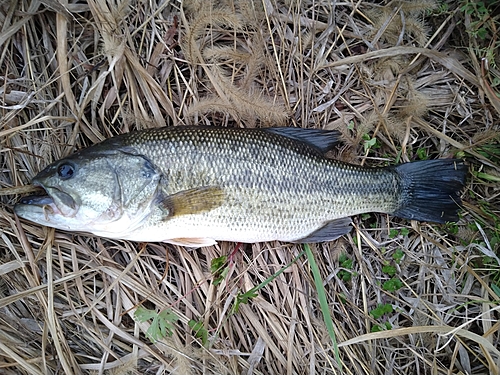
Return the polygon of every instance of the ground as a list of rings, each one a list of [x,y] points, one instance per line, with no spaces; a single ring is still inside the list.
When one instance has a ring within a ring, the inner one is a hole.
[[[499,197],[500,170],[498,36],[500,7],[493,1],[273,1],[117,1],[91,0],[86,2],[9,0],[0,3],[0,112],[0,372],[7,374],[416,374],[498,374],[500,366],[500,260],[498,256],[500,238]],[[239,245],[225,242],[195,250],[166,244],[117,241],[54,230],[16,218],[12,205],[32,188],[29,180],[50,162],[108,137],[138,129],[185,124],[245,127],[289,126],[340,130],[343,142],[330,156],[349,162],[374,167],[418,160],[455,157],[465,160],[471,169],[462,195],[463,203],[459,222],[442,225],[412,222],[377,213],[354,217],[354,231],[336,241],[307,246],[275,242]]]

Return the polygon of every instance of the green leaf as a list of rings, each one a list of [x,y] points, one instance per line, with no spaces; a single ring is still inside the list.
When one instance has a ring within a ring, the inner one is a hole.
[[[178,320],[178,317],[168,309],[164,310],[157,314],[156,311],[143,308],[144,307],[139,306],[136,310],[134,314],[134,318],[143,323],[151,319],[153,319],[146,333],[148,337],[153,343],[164,338],[167,336],[171,336],[174,328],[173,324]]]
[[[483,40],[486,39],[487,35],[488,35],[488,31],[484,28],[483,27],[478,29],[476,34],[479,38]]]
[[[232,310],[233,313],[238,313],[240,304],[246,304],[250,301],[249,300],[254,298],[258,296],[258,294],[252,287],[252,289],[242,294],[243,293],[238,293],[237,297],[236,295],[236,300]]]
[[[188,325],[195,333],[195,337],[201,340],[204,347],[205,346],[206,346],[208,342],[208,332],[206,328],[204,327],[203,322],[192,320],[188,321]]]
[[[427,149],[425,148],[418,148],[417,151],[417,157],[421,160],[427,160],[428,158]]]
[[[375,325],[371,328],[371,332],[378,332],[392,329],[392,325],[388,322],[386,322],[382,325]]]
[[[382,268],[382,272],[390,276],[394,276],[395,275],[397,271],[395,267],[390,265],[384,265]]]
[[[291,262],[274,274],[272,275],[261,283],[243,294],[239,293],[236,297],[235,303],[232,309],[232,313],[237,313],[239,309],[239,305],[243,303],[245,304],[249,302],[250,299],[254,298],[258,295],[257,292],[278,277],[301,257],[304,255],[305,251],[302,251],[298,256],[294,258]]]
[[[339,278],[345,282],[347,282],[351,281],[353,274],[352,272],[345,270],[339,270],[338,275]]]
[[[494,284],[492,284],[491,287],[492,290],[494,291],[498,298],[500,298],[500,287],[498,285]]]
[[[227,256],[223,256],[216,258],[212,259],[210,269],[211,273],[215,274],[217,272],[227,264]]]
[[[393,308],[391,304],[378,304],[376,308],[372,310],[371,310],[369,314],[375,319],[377,319],[381,318],[384,314],[393,312]]]
[[[345,304],[347,301],[346,295],[345,294],[341,292],[342,293],[338,293],[337,297],[338,297],[341,303]]]
[[[379,325],[373,325],[371,329],[372,334],[373,333],[383,331],[383,328]]]
[[[174,327],[173,325],[179,318],[173,313],[167,309],[162,311],[158,314],[157,318],[153,319],[153,324],[157,323],[156,324],[160,332],[159,336],[155,331],[156,337],[161,338],[165,338],[167,335],[170,336],[172,335]]]
[[[393,238],[397,237],[398,233],[398,230],[396,229],[390,229],[389,232],[389,238],[393,239]]]
[[[353,260],[347,257],[348,256],[344,253],[342,253],[339,257],[339,259],[341,267],[348,269],[352,269],[353,267]]]
[[[458,234],[459,227],[458,227],[457,223],[453,223],[449,222],[450,223],[446,223],[446,229],[450,234],[454,234],[454,235]]]
[[[365,152],[371,148],[376,146],[377,142],[377,140],[375,137],[370,139],[365,139],[364,144],[364,150]]]
[[[403,285],[403,284],[400,279],[394,277],[389,280],[384,282],[382,286],[383,290],[390,292],[395,292],[395,291],[400,289]]]
[[[393,258],[395,262],[399,264],[401,261],[404,255],[404,253],[401,249],[397,249],[393,255]]]
[[[473,13],[475,9],[473,4],[469,3],[466,3],[459,9],[463,12],[469,15]]]
[[[229,271],[229,267],[227,264],[228,260],[227,256],[221,256],[223,257],[214,258],[211,262],[210,270],[213,275],[214,279],[213,280],[213,285],[216,286],[220,284],[224,279],[227,275]]]
[[[500,177],[486,173],[482,172],[473,172],[474,175],[479,178],[487,181],[494,182],[500,182]]]
[[[339,278],[346,282],[348,282],[351,280],[354,273],[350,271],[353,267],[353,260],[348,257],[345,253],[343,253],[339,256],[339,260],[340,266],[345,269],[343,269],[339,270],[337,274]]]
[[[156,311],[147,309],[141,306],[139,306],[136,310],[134,314],[134,318],[138,321],[142,323],[143,323],[157,316],[157,312]]]

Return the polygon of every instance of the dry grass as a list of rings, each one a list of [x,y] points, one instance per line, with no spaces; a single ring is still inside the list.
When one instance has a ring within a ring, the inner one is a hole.
[[[499,374],[500,361],[500,266],[494,258],[500,236],[499,202],[500,160],[498,128],[500,103],[494,86],[499,74],[491,50],[498,48],[495,12],[477,27],[475,14],[465,14],[456,0],[438,5],[432,1],[394,1],[384,6],[366,1],[220,1],[155,2],[91,0],[87,2],[7,0],[0,3],[0,171],[0,373],[5,374],[305,374]],[[318,297],[306,258],[302,257],[234,312],[235,298],[283,269],[303,249],[291,244],[269,243],[245,245],[230,258],[227,276],[215,287],[210,267],[212,259],[232,253],[236,244],[226,243],[194,251],[163,244],[138,244],[60,232],[16,220],[11,208],[33,176],[51,161],[110,136],[136,129],[186,123],[253,127],[280,124],[341,130],[346,145],[335,157],[369,166],[424,157],[467,156],[472,172],[464,197],[466,207],[459,224],[445,227],[404,221],[381,215],[358,218],[355,230],[338,241],[313,246],[334,321],[343,369],[339,369],[318,303]],[[152,343],[145,334],[151,322],[134,321],[134,313],[139,305],[159,312],[169,308],[178,317],[171,335]],[[201,323],[208,335],[206,344],[187,326],[190,319]],[[471,37],[470,30],[483,25],[489,33],[487,41]],[[384,283],[393,277],[386,266],[392,266],[401,287],[392,290]],[[392,311],[377,317],[377,305],[392,306]],[[338,256],[345,251],[352,263]]]

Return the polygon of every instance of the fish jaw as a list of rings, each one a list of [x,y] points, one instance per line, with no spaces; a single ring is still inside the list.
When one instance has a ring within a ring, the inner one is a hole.
[[[66,217],[75,217],[79,209],[79,205],[77,201],[69,194],[56,187],[46,187],[42,185],[35,182],[35,185],[40,186],[47,192],[49,198],[52,199],[53,203],[61,214]]]
[[[71,230],[71,226],[65,223],[66,219],[64,213],[59,208],[52,197],[48,195],[41,196],[28,196],[21,199],[14,207],[15,214],[22,218],[39,224],[65,230]]]
[[[72,230],[72,223],[78,219],[80,206],[78,198],[74,198],[69,194],[58,187],[54,186],[50,186],[39,180],[37,175],[32,181],[32,184],[37,187],[41,187],[45,191],[45,195],[36,195],[24,197],[15,205],[14,210],[19,217],[47,226],[65,230]]]

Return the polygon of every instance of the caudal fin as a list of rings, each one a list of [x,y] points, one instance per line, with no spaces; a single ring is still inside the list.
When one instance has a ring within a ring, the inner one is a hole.
[[[394,167],[395,171],[400,175],[402,187],[402,203],[400,208],[391,214],[399,217],[413,220],[434,222],[441,223],[458,220],[458,212],[461,202],[460,193],[465,184],[468,167],[462,160],[452,159],[441,159],[437,160],[431,160],[408,163]]]

